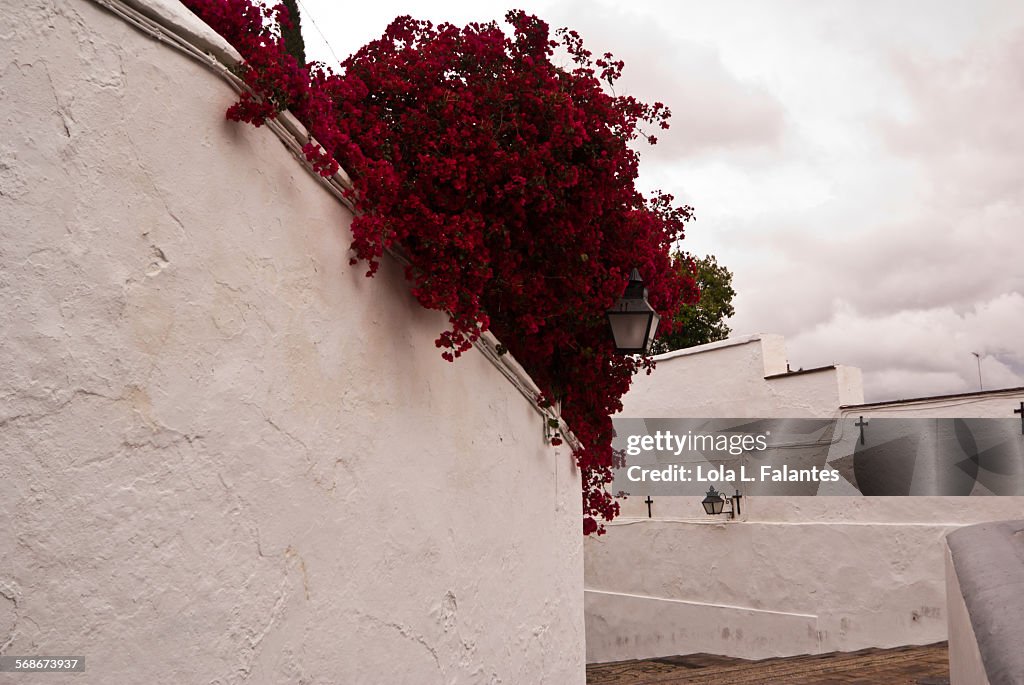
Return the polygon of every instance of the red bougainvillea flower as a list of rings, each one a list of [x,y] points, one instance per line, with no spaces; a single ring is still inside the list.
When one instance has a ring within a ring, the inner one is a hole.
[[[668,128],[669,109],[607,92],[624,67],[609,54],[595,59],[576,32],[563,29],[552,33],[543,21],[517,10],[507,13],[508,35],[494,22],[459,27],[399,17],[375,40],[344,61],[337,72],[317,63],[301,65],[286,53],[277,35],[288,18],[283,6],[267,8],[248,0],[184,0],[187,5],[237,48],[246,60],[236,70],[251,90],[226,111],[229,118],[260,125],[283,109],[290,109],[314,136],[303,152],[319,173],[329,177],[342,165],[354,180],[353,263],[363,261],[373,276],[386,249],[396,250],[408,260],[406,273],[413,294],[424,307],[447,312],[450,326],[434,342],[450,362],[468,350],[483,331],[492,330],[544,391],[543,402],[561,401],[562,415],[580,443],[574,454],[583,475],[584,534],[604,533],[603,523],[618,514],[618,504],[607,491],[612,469],[612,414],[622,409],[620,400],[637,370],[653,368],[650,359],[615,355],[605,318],[635,266],[643,274],[651,303],[667,326],[679,305],[694,303],[698,294],[693,278],[671,267],[670,248],[680,238],[693,209],[675,205],[668,194],[645,197],[637,191],[638,155],[630,145],[639,137],[655,142],[641,127]]]

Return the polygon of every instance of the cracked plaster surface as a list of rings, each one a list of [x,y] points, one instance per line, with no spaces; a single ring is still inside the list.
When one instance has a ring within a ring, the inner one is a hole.
[[[29,0],[10,9],[0,35],[0,299],[0,654],[79,653],[89,661],[80,683],[499,683],[584,681],[579,481],[568,453],[544,446],[542,419],[483,357],[473,353],[454,365],[442,361],[432,343],[445,318],[418,308],[393,264],[371,281],[348,263],[350,213],[301,168],[272,134],[224,121],[233,92],[209,71],[86,0]],[[160,2],[161,12],[181,12],[174,3]]]

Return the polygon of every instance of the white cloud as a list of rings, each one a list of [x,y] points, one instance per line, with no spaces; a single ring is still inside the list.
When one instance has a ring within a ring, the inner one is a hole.
[[[887,314],[859,313],[843,304],[830,319],[788,339],[789,358],[808,367],[836,362],[859,366],[864,370],[867,400],[973,391],[979,389],[976,352],[980,354],[985,388],[1024,386],[1024,350],[1018,342],[1024,338],[1024,295],[1014,293],[1001,295],[973,306],[969,311],[960,314],[948,307],[899,311]]]

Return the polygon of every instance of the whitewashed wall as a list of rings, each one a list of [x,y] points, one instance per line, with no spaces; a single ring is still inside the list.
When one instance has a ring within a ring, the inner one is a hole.
[[[1024,498],[885,497],[749,497],[742,499],[742,516],[735,521],[705,516],[698,497],[655,497],[650,518],[641,497],[622,503],[623,516],[608,526],[608,535],[585,542],[587,662],[706,652],[752,658],[927,643],[947,639],[944,569],[945,534],[965,524],[1017,517],[1024,508]],[[1024,391],[888,405],[864,405],[859,370],[847,366],[772,378],[786,371],[785,342],[778,336],[748,336],[663,356],[652,376],[641,376],[625,399],[623,415],[637,417],[828,417],[843,414],[874,416],[1011,417]]]
[[[0,654],[85,655],[88,670],[75,683],[583,683],[584,675],[580,480],[568,450],[545,445],[541,416],[477,350],[449,365],[432,344],[445,319],[416,305],[392,262],[375,279],[364,279],[365,265],[348,266],[350,214],[266,131],[224,120],[234,92],[214,72],[85,0],[36,0],[5,4],[0,56],[0,488]],[[162,10],[190,31],[203,29],[179,5],[164,1]]]

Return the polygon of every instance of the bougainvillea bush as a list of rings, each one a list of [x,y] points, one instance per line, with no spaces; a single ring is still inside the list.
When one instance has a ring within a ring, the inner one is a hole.
[[[584,533],[600,533],[619,507],[606,490],[612,467],[612,414],[618,411],[635,372],[652,366],[649,359],[615,355],[605,313],[622,293],[632,267],[638,267],[647,284],[650,302],[668,322],[679,305],[696,301],[696,286],[685,270],[671,268],[670,250],[693,211],[663,194],[645,198],[634,187],[639,167],[633,141],[656,142],[653,133],[668,126],[669,109],[610,93],[624,66],[610,55],[594,58],[575,32],[563,29],[552,33],[544,22],[517,10],[507,13],[508,34],[496,23],[437,26],[407,17],[396,18],[383,35],[344,61],[336,72],[320,64],[299,65],[283,48],[278,30],[289,21],[283,6],[267,8],[248,0],[184,0],[187,5],[237,48],[245,60],[236,71],[250,88],[226,113],[229,118],[259,125],[286,108],[313,134],[304,151],[316,170],[328,177],[342,165],[354,181],[353,263],[364,262],[373,276],[386,249],[403,254],[413,295],[425,307],[447,312],[450,324],[435,342],[449,362],[468,350],[483,331],[491,329],[543,390],[542,404],[560,402],[562,415],[578,440],[575,457],[583,473]]]

